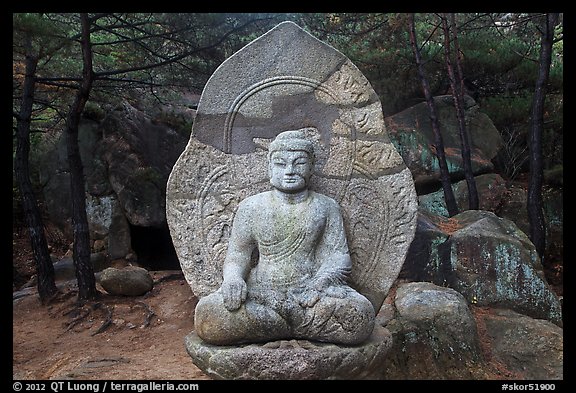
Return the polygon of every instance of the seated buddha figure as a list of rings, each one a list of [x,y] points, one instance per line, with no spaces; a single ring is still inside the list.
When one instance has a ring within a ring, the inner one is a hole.
[[[281,132],[269,146],[268,169],[272,189],[246,198],[239,205],[233,223],[223,270],[223,281],[218,290],[200,299],[195,312],[195,327],[197,335],[205,342],[216,345],[229,345],[289,339],[299,339],[347,345],[360,344],[370,336],[374,327],[375,311],[370,301],[347,284],[352,266],[340,207],[334,199],[309,189],[314,163],[314,145],[300,130]],[[257,261],[253,256],[256,249],[258,253]]]

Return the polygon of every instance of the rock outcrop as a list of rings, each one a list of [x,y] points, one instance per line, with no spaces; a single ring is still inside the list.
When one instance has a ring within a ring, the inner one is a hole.
[[[384,361],[383,374],[384,379],[472,379],[478,376],[473,373],[481,362],[481,353],[475,320],[464,297],[453,289],[441,287],[427,282],[402,283],[397,289],[393,305],[388,306],[395,309],[394,317],[380,321],[392,332],[394,346]]]
[[[305,340],[286,340],[274,341],[263,344],[253,344],[237,346],[225,346],[207,345],[193,332],[186,336],[185,341],[186,349],[200,369],[216,379],[259,379],[269,380],[288,379],[292,380],[353,379],[375,379],[380,376],[382,364],[392,344],[391,333],[385,328],[377,327],[370,338],[364,344],[353,346],[343,346],[327,343],[312,342]]]
[[[489,348],[491,358],[500,364],[504,364],[509,371],[518,379],[535,380],[562,380],[564,376],[563,371],[563,329],[548,321],[544,320],[531,318],[508,309],[486,308],[478,319],[478,324],[484,331],[485,346]]]
[[[385,118],[386,126],[390,133],[391,140],[399,151],[413,175],[417,188],[427,183],[438,182],[440,178],[439,166],[433,149],[434,143],[434,136],[431,126],[429,111],[426,103],[422,102],[401,112]],[[465,96],[465,112],[472,150],[471,158],[473,171],[475,175],[491,172],[494,168],[491,161],[496,155],[503,144],[500,134],[488,116],[480,111],[476,102],[470,96]],[[443,139],[448,166],[452,179],[460,180],[464,177],[457,120],[452,95],[434,97]]]
[[[428,282],[406,282],[398,285],[395,295],[391,295],[379,315],[378,321],[391,332],[393,344],[383,363],[378,379],[418,379],[485,380],[502,379],[525,380],[563,380],[563,329],[549,321],[532,318],[509,309],[471,305],[461,294],[450,288],[438,286]]]
[[[544,276],[542,267],[534,246],[523,232],[511,221],[501,218],[490,212],[468,210],[447,220],[437,216],[435,222],[428,216],[420,214],[415,240],[411,246],[402,278],[424,280],[452,287],[465,296],[469,303],[484,306],[506,307],[521,313],[537,318],[546,319],[558,324],[562,323],[561,303],[548,284]]]
[[[494,212],[498,211],[507,193],[507,188],[504,179],[498,174],[491,173],[480,175],[475,177],[476,186],[479,198],[479,209]],[[442,189],[435,192],[422,195],[419,196],[419,207],[432,214],[448,217],[449,216],[444,199],[444,194]],[[463,211],[468,209],[468,192],[467,183],[464,179],[453,184],[452,187],[459,211]]]
[[[166,185],[169,173],[188,140],[188,134],[176,129],[170,125],[156,120],[148,114],[127,102],[123,102],[99,121],[83,118],[79,128],[79,143],[86,181],[86,208],[90,229],[91,240],[97,242],[98,250],[105,252],[110,260],[122,258],[132,253],[130,225],[145,227],[166,228],[165,203]],[[45,204],[52,221],[71,237],[71,206],[69,194],[69,173],[67,162],[65,139],[59,136],[43,153],[36,156],[33,161],[38,168],[40,181],[43,187]]]

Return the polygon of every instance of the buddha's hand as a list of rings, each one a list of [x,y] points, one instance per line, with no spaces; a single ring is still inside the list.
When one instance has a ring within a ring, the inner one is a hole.
[[[332,284],[334,280],[331,276],[323,274],[316,276],[312,278],[308,284],[309,288],[313,288],[317,291],[322,292],[328,288]]]
[[[241,304],[246,300],[247,292],[247,286],[245,281],[241,278],[230,279],[224,280],[221,286],[221,290],[223,298],[224,305],[228,311],[234,311],[240,308]]]
[[[330,278],[325,276],[316,276],[310,280],[299,295],[299,304],[304,307],[312,307],[318,302],[322,295],[325,289],[328,288],[331,283]]]
[[[299,296],[299,302],[302,307],[313,307],[323,296],[327,296],[335,298],[345,298],[347,294],[343,286],[343,279],[337,275],[320,274],[309,281],[304,289]]]
[[[299,304],[303,307],[312,307],[319,301],[320,297],[320,292],[313,288],[308,286],[303,291],[298,294],[298,300]]]

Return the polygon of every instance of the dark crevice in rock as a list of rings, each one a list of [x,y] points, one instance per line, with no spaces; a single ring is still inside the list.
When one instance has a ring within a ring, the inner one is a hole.
[[[173,245],[167,225],[160,227],[150,227],[138,226],[130,224],[131,242],[131,246],[137,256],[137,261],[139,265],[149,270],[180,270],[181,268]]]

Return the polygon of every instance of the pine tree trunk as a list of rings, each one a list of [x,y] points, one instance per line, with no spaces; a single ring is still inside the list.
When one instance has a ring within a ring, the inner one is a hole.
[[[42,217],[36,201],[29,175],[30,130],[35,86],[35,73],[38,60],[32,53],[31,38],[27,37],[27,51],[25,59],[25,76],[23,85],[22,100],[17,122],[17,143],[14,164],[14,171],[18,183],[35,263],[37,275],[37,286],[40,299],[43,304],[50,300],[57,292],[54,275],[54,270],[45,236]]]
[[[551,63],[554,32],[559,17],[557,13],[546,14],[546,18],[543,24],[540,56],[539,61],[539,69],[531,111],[531,126],[529,136],[529,163],[530,167],[528,191],[527,209],[530,228],[530,238],[536,249],[544,265],[544,255],[546,244],[546,230],[543,206],[542,192],[543,174],[542,139],[544,124],[544,114],[545,90],[548,80]]]
[[[435,148],[439,166],[443,191],[447,209],[450,217],[458,214],[458,209],[452,188],[448,166],[446,160],[443,142],[436,109],[429,84],[425,76],[420,53],[417,43],[415,27],[414,14],[410,14],[409,22],[410,38],[411,45],[414,53],[418,71],[419,78],[421,82],[427,105],[429,110],[431,122],[435,140]]]
[[[72,221],[74,241],[73,252],[73,258],[79,290],[78,296],[79,300],[95,299],[98,294],[95,284],[94,270],[90,258],[90,238],[88,222],[86,211],[86,198],[83,168],[78,141],[78,130],[81,115],[89,96],[93,81],[92,56],[90,37],[90,22],[87,14],[81,14],[82,28],[83,77],[80,86],[68,115],[65,132],[67,145],[67,154],[70,173],[70,183],[72,207]]]
[[[459,47],[457,41],[457,37],[454,14],[451,14],[451,30],[448,26],[447,18],[444,14],[442,18],[442,23],[444,34],[444,40],[445,60],[454,102],[459,131],[463,168],[468,190],[469,209],[474,210],[479,210],[479,202],[477,189],[471,162],[471,150],[468,131],[467,129],[464,110],[463,87],[463,79],[460,62],[458,61],[459,55]],[[451,40],[454,45],[456,54],[456,60],[453,65],[451,51]]]

